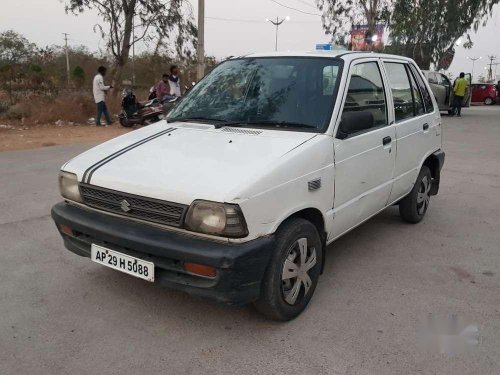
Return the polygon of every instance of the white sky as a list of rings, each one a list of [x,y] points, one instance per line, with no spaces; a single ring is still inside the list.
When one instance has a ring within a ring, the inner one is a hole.
[[[316,43],[326,43],[330,40],[323,32],[320,17],[303,14],[280,6],[269,0],[206,0],[206,17],[212,17],[242,20],[247,22],[217,20],[206,18],[206,53],[218,57],[274,50],[275,28],[269,23],[265,22],[265,18],[290,16],[291,20],[280,27],[279,34],[279,50],[313,50]],[[91,11],[78,16],[68,15],[64,12],[64,2],[58,0],[1,0],[0,31],[11,29],[21,33],[40,46],[55,44],[63,44],[63,32],[69,33],[70,45],[84,44],[95,52],[104,46],[98,35],[93,32],[93,27],[98,21],[97,15]],[[467,56],[482,56],[483,58],[475,63],[475,76],[484,73],[488,55],[497,55],[500,63],[500,5],[494,8],[493,16],[485,27],[481,28],[473,37],[474,46],[471,51],[459,47],[450,71],[455,75],[461,71],[470,71],[473,65]],[[319,13],[314,7],[314,0],[280,0],[281,3],[310,13]],[[191,0],[196,17],[196,0]]]

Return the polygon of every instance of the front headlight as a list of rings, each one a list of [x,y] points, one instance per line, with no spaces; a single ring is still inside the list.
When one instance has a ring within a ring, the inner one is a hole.
[[[248,235],[246,223],[240,208],[238,205],[197,200],[192,203],[186,216],[185,223],[187,229],[197,232],[225,237],[238,238],[244,237]]]
[[[80,194],[78,180],[76,174],[71,173],[63,171],[61,171],[59,175],[59,186],[61,195],[65,198],[69,200],[79,202],[83,202],[82,198]]]

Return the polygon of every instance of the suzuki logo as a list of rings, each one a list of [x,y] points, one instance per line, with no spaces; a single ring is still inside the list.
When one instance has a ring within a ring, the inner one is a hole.
[[[124,199],[120,202],[120,206],[123,212],[129,212],[131,210],[130,206],[131,206],[129,202],[125,199]]]

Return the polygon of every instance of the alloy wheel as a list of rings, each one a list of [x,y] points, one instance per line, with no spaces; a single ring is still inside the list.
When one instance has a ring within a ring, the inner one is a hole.
[[[417,211],[419,215],[423,215],[425,212],[429,204],[430,200],[430,196],[431,182],[428,176],[424,176],[421,181],[420,183],[419,190],[417,194]]]
[[[282,290],[284,301],[290,305],[297,305],[308,293],[313,283],[309,274],[309,271],[314,268],[317,262],[316,249],[308,246],[307,238],[300,238],[290,247],[282,269]]]

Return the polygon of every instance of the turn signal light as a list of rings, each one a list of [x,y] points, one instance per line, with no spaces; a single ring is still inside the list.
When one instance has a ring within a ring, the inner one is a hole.
[[[208,266],[194,263],[186,262],[184,264],[184,270],[190,273],[205,277],[215,277],[216,275],[216,269],[213,267]]]
[[[59,228],[61,232],[72,236],[73,234],[72,228],[71,228],[68,226],[60,223]]]

